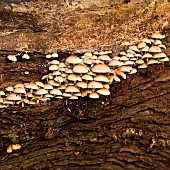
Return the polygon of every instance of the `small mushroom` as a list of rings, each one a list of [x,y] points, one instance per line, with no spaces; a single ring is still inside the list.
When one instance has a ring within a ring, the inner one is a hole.
[[[98,93],[102,95],[110,95],[110,91],[108,89],[104,88],[97,90],[97,94]]]
[[[110,72],[110,68],[105,64],[98,64],[94,66],[91,70],[95,73],[109,73]]]
[[[11,145],[7,147],[7,153],[12,153],[12,149]]]
[[[23,59],[28,59],[26,60],[30,59],[30,57],[27,53],[22,56]]]
[[[17,60],[16,56],[14,55],[9,55],[7,56],[8,60],[9,60],[13,62],[16,62]]]
[[[93,99],[95,99],[99,98],[99,94],[97,92],[94,92],[90,93],[89,97]]]
[[[59,56],[58,53],[54,53],[51,55],[53,59],[54,58],[55,58]]]

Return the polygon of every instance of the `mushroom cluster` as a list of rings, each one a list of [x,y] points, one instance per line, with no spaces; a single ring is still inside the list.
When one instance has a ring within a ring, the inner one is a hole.
[[[78,97],[83,97],[88,96],[91,98],[98,98],[102,95],[110,95],[109,89],[111,84],[115,82],[119,82],[123,79],[127,78],[128,74],[132,74],[136,73],[138,69],[146,68],[149,66],[147,65],[163,63],[170,60],[163,51],[166,47],[161,40],[166,37],[161,34],[157,31],[158,32],[153,33],[150,39],[145,38],[135,45],[129,46],[128,50],[120,52],[118,55],[113,55],[112,51],[98,52],[93,53],[89,52],[86,53],[80,57],[73,55],[69,56],[63,63],[57,60],[51,60],[49,68],[49,73],[43,76],[41,81],[37,82],[33,82],[21,84],[17,84],[13,87],[7,87],[4,94],[4,91],[0,91],[0,108],[5,108],[11,105],[21,105],[22,107],[26,104],[31,105],[50,100],[52,98],[56,98],[60,99],[65,98],[74,99],[78,99]],[[52,54],[46,55],[46,58],[55,58],[59,56],[56,52]]]
[[[7,148],[7,153],[11,153],[13,150],[17,150],[21,149],[21,145],[19,144],[11,144],[13,145],[9,145]]]

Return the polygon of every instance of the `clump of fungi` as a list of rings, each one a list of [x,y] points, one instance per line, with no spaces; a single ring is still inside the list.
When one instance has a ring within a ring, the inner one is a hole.
[[[11,144],[13,145],[9,145],[7,148],[7,153],[12,153],[13,150],[18,150],[22,147],[21,146],[20,144]]]
[[[102,95],[111,95],[109,90],[110,86],[113,82],[119,82],[123,79],[127,78],[128,74],[134,74],[140,69],[146,68],[149,66],[147,65],[163,63],[169,61],[169,59],[163,51],[166,47],[161,40],[166,37],[157,31],[153,33],[150,39],[146,38],[142,39],[139,43],[129,46],[128,51],[122,51],[117,55],[113,55],[112,51],[96,52],[86,52],[83,56],[79,57],[75,55],[70,56],[63,62],[56,60],[59,54],[55,53],[46,55],[46,58],[56,58],[50,62],[49,70],[49,74],[42,76],[42,81],[37,82],[33,82],[21,84],[17,84],[13,87],[7,87],[5,91],[0,91],[0,108],[5,108],[10,106],[22,104],[20,105],[24,108],[25,104],[32,105],[50,100],[53,98],[62,99],[62,98],[75,99],[82,97],[88,96],[93,99],[99,98]],[[15,57],[10,55],[8,58],[9,60],[16,61]],[[24,54],[22,58],[29,59],[28,54]]]

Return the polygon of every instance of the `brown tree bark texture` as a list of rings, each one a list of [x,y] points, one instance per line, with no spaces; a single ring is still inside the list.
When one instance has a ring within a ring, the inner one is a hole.
[[[165,64],[149,66],[148,69],[143,69],[134,75],[130,75],[127,79],[111,85],[111,95],[107,97],[102,97],[98,100],[94,100],[87,98],[81,98],[76,101],[56,100],[30,107],[14,107],[0,110],[0,170],[17,169],[46,169],[71,170],[88,169],[124,170],[122,169],[136,170],[151,169],[168,170],[170,166],[170,63]],[[15,11],[28,8],[20,8],[20,4],[14,4],[12,10],[8,6],[4,5],[1,10],[7,15],[1,15],[1,24],[3,23],[3,31],[0,35],[0,50],[1,54],[0,61],[0,89],[20,82],[35,81],[39,81],[43,75],[48,72],[48,64],[49,60],[45,59],[44,53],[57,51],[62,52],[72,51],[76,52],[89,50],[93,41],[80,42],[80,35],[68,42],[65,40],[69,40],[72,35],[68,36],[71,31],[68,33],[69,28],[64,35],[66,39],[62,37],[52,43],[53,28],[51,27],[51,32],[45,31],[40,33],[30,32],[29,22],[19,16],[26,15],[24,10],[22,14]],[[117,38],[108,42],[100,39],[96,39],[96,46],[92,46],[91,50],[99,50],[105,47],[114,51],[120,51],[120,48],[113,42],[119,39]],[[21,59],[14,63],[9,63],[6,59],[6,55],[10,53],[16,53],[24,51],[25,50],[30,52],[31,59],[27,61]],[[9,145],[17,142],[21,145],[21,149],[8,154],[6,150]],[[168,48],[166,52],[169,57],[170,38],[169,40],[169,26],[165,32],[168,37],[164,40]],[[70,54],[66,53],[60,53],[59,61],[63,60]],[[119,41],[121,42],[126,39],[129,34],[123,31],[119,33],[125,36]],[[112,33],[104,35],[105,31],[99,33],[106,39]],[[39,24],[42,19],[39,13],[39,5],[36,13],[41,19],[36,23]],[[132,35],[138,37],[135,33],[136,29],[131,27]],[[35,5],[38,2],[28,2],[28,7]],[[10,9],[12,19],[7,21]],[[9,29],[14,30],[16,27],[16,32],[9,33]],[[71,8],[74,14],[76,13],[78,9]],[[29,71],[30,75],[24,75],[24,71]],[[40,28],[46,28],[45,21]],[[16,36],[18,41],[7,41],[15,38]],[[140,36],[148,34],[146,30]],[[119,6],[127,7],[123,3]],[[84,34],[85,29],[80,29]],[[57,12],[51,11],[51,15]],[[160,17],[158,13],[158,21],[160,21]],[[2,22],[2,16],[6,17]],[[46,22],[54,22],[52,19]],[[73,30],[80,27],[72,27]],[[4,26],[8,29],[4,31]],[[22,38],[26,36],[26,41]],[[49,4],[54,3],[51,0]],[[147,29],[151,31],[148,25]],[[106,5],[107,9],[111,8]],[[33,18],[36,18],[34,13]],[[77,40],[77,45],[74,44]],[[34,26],[31,28],[38,28]],[[43,37],[44,39],[38,39]]]

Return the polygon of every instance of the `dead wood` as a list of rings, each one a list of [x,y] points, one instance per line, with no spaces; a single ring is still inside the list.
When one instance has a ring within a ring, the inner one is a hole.
[[[56,169],[60,170],[71,169],[77,170],[82,169],[121,170],[125,169],[136,170],[151,169],[168,170],[170,166],[170,108],[170,63],[162,65],[154,65],[142,70],[119,83],[114,83],[111,87],[111,95],[108,97],[102,97],[98,100],[94,100],[87,98],[81,98],[76,101],[54,100],[31,107],[13,107],[0,110],[0,170],[27,169]],[[20,11],[28,8],[21,8],[15,4],[12,5],[13,9],[5,4],[0,11],[4,14],[0,16],[3,31],[0,35],[1,40],[0,45],[0,89],[20,82],[39,81],[42,76],[48,72],[49,60],[44,58],[44,52],[55,51],[56,46],[60,56],[59,61],[63,60],[69,55],[68,51],[78,51],[89,50],[92,44],[92,50],[98,50],[105,47],[109,49],[114,46],[113,51],[119,51],[120,47],[116,48],[119,44],[115,45],[113,41],[118,41],[117,37],[112,41],[105,41],[111,33],[104,37],[105,29],[99,33],[103,35],[103,39],[98,38],[96,42],[90,41],[85,43],[79,39],[80,35],[87,35],[87,30],[81,28],[77,34],[77,38],[72,38],[71,30],[81,27],[76,25],[80,19],[74,18],[70,19],[70,8],[63,14],[69,27],[65,34],[60,24],[59,26],[58,39],[54,40],[53,34],[54,29],[49,25],[45,25],[45,19],[39,14],[32,13],[27,14]],[[9,63],[6,59],[6,55],[10,53],[19,53],[27,50],[32,58],[27,61],[20,59],[15,63]],[[22,146],[20,150],[12,152],[11,154],[6,153],[7,146],[14,143],[18,143]],[[164,30],[167,36],[165,42],[168,48],[166,52],[169,57],[169,27]],[[36,10],[31,8],[29,10],[40,12],[40,5]],[[121,34],[127,38],[128,34],[122,30]],[[143,26],[140,30],[144,31],[143,35],[147,34]],[[57,19],[47,21],[57,23]],[[98,21],[106,19],[99,16]],[[17,43],[10,40],[17,38]],[[73,10],[74,14],[77,12],[79,16],[78,10]],[[29,71],[29,75],[24,74],[25,71]],[[132,34],[137,30],[132,28]],[[57,2],[55,6],[61,7]],[[12,10],[21,12],[13,13]],[[40,19],[37,23],[36,16]],[[66,40],[61,35],[63,32]],[[51,0],[49,4],[54,4]],[[102,28],[106,28],[105,24]],[[93,36],[96,34],[94,30]],[[12,33],[9,33],[11,28]],[[12,19],[7,21],[10,17]],[[51,31],[48,32],[46,28]],[[75,46],[76,40],[78,42]]]

